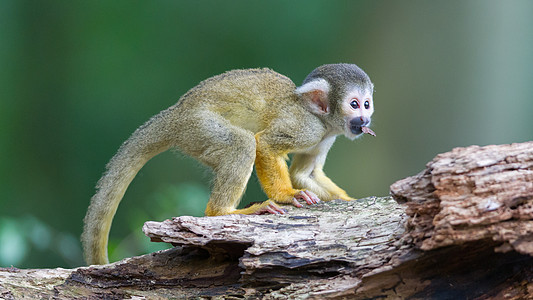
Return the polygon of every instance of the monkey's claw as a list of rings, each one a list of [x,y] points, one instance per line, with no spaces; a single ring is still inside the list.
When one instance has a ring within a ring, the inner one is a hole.
[[[272,202],[273,201],[268,201],[268,204],[265,206],[258,209],[254,214],[260,215],[263,214],[284,214],[287,212],[279,206]]]
[[[297,200],[303,200],[309,205],[317,204],[320,200],[317,195],[310,191],[306,190],[302,190],[295,195],[293,199],[293,205],[297,207],[303,207],[303,205]]]
[[[299,201],[295,198],[292,199],[292,204],[296,207],[300,208],[304,206],[299,202],[297,202]]]

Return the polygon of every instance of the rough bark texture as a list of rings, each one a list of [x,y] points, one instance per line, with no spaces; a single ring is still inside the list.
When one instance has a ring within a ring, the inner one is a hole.
[[[513,250],[526,254],[533,255],[533,142],[527,143],[480,147],[457,148],[449,152],[440,154],[427,164],[426,169],[417,175],[398,181],[391,186],[391,194],[398,200],[407,204],[409,235],[422,250],[430,250],[445,246],[486,239],[502,242],[497,250],[505,252]]]
[[[147,222],[143,230],[154,241],[173,243],[175,248],[125,260],[105,266],[77,268],[72,270],[60,269],[40,270],[0,269],[0,298],[11,299],[59,298],[64,299],[144,299],[208,297],[283,299],[288,298],[336,298],[365,299],[369,298],[450,299],[533,299],[533,142],[519,144],[461,148],[439,155],[418,175],[399,181],[391,186],[391,192],[395,199],[371,197],[352,202],[334,201],[300,209],[289,207],[286,215],[243,216],[239,215],[203,218],[181,217],[161,222]]]

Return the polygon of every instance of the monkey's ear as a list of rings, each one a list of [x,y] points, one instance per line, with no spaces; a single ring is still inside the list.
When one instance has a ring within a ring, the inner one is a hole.
[[[307,103],[310,108],[312,112],[317,113],[315,114],[325,115],[329,114],[330,109],[329,104],[329,95],[330,87],[328,83],[325,79],[319,78],[304,84],[296,89],[296,93]]]

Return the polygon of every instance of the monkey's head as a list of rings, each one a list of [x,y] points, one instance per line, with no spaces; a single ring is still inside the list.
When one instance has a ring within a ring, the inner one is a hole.
[[[370,125],[372,115],[374,110],[373,99],[373,84],[367,74],[360,68],[354,64],[327,64],[317,68],[310,73],[303,82],[301,86],[296,89],[296,92],[308,107],[312,113],[322,118],[328,126],[339,133],[343,133],[348,138],[353,139],[362,134],[362,128]]]

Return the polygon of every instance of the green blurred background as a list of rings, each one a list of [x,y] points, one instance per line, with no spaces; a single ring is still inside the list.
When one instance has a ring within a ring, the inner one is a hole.
[[[106,163],[129,135],[151,116],[175,103],[180,96],[203,79],[234,68],[269,67],[291,78],[298,84],[318,65],[339,62],[357,63],[370,75],[376,87],[373,128],[378,137],[365,136],[353,142],[340,137],[330,153],[325,169],[333,179],[353,196],[387,195],[389,185],[397,180],[417,173],[437,154],[459,146],[496,144],[527,141],[533,138],[533,1],[521,1],[178,1],[4,1],[0,6],[0,266],[35,267],[70,267],[83,265],[79,242],[85,210]],[[180,215],[202,215],[209,195],[210,172],[191,159],[169,152],[156,157],[143,168],[130,187],[119,209],[111,232],[110,249],[111,261],[165,247],[147,241],[140,229],[145,220],[159,220]],[[253,175],[243,202],[266,199]]]

